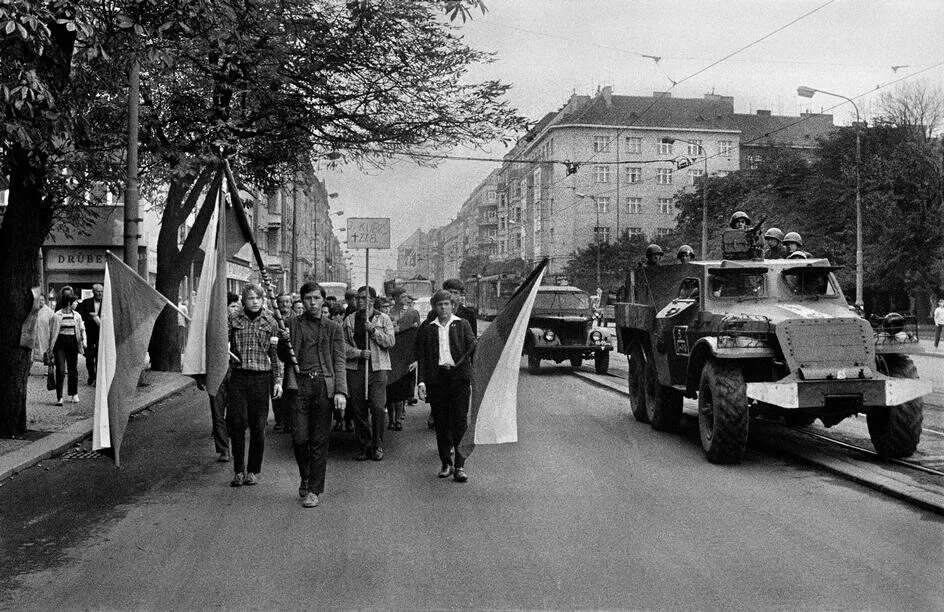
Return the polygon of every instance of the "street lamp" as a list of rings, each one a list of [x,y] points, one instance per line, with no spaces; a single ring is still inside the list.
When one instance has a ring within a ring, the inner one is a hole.
[[[806,86],[799,86],[796,93],[802,97],[812,98],[816,92],[846,100],[852,105],[856,113],[855,132],[856,141],[855,160],[855,201],[856,223],[856,290],[855,305],[860,313],[864,312],[863,287],[864,266],[863,262],[862,235],[861,188],[860,180],[861,166],[861,122],[859,109],[853,99],[843,95]]]
[[[708,238],[707,227],[708,223],[707,204],[708,168],[707,162],[708,156],[702,144],[684,139],[667,137],[662,139],[662,142],[672,145],[676,140],[697,146],[701,150],[704,166],[704,171],[702,187],[702,221],[701,244],[701,258],[703,261],[707,259],[707,246]]]
[[[591,199],[594,203],[596,214],[595,238],[596,248],[596,284],[598,288],[601,287],[601,253],[599,237],[600,232],[599,209],[599,204],[596,199],[595,196],[574,192],[575,196],[582,199],[587,198]]]

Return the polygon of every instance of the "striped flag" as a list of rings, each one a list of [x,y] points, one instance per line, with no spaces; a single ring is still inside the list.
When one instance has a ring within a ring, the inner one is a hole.
[[[119,450],[140,376],[145,364],[146,353],[156,319],[162,310],[169,302],[126,264],[108,251],[105,272],[104,289],[100,314],[101,321],[98,351],[98,367],[96,381],[93,426],[93,450],[112,449],[115,463],[119,465]]]
[[[474,358],[472,389],[469,417],[469,428],[462,444],[464,454],[469,455],[477,444],[497,444],[517,441],[517,388],[521,355],[536,294],[548,264],[546,257],[528,276],[516,290],[491,324],[478,340]]]

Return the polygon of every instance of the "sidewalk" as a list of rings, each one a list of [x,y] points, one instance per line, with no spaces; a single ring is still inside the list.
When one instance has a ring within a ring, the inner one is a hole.
[[[80,402],[76,404],[67,402],[62,406],[55,406],[55,391],[47,391],[45,385],[46,367],[39,363],[34,363],[27,383],[27,431],[23,436],[12,439],[0,438],[0,481],[49,457],[56,455],[87,437],[92,431],[94,407],[94,388],[86,384],[87,376],[84,360],[80,355],[79,362],[79,394]],[[148,371],[144,373],[141,385],[137,389],[131,413],[138,412],[192,385],[194,380],[176,373]]]

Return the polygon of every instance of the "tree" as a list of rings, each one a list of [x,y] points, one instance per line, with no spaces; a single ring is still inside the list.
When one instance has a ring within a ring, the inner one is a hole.
[[[477,253],[465,256],[460,263],[459,271],[461,279],[468,279],[483,274],[491,258],[486,254]]]
[[[884,93],[879,97],[878,104],[880,120],[895,126],[914,129],[928,141],[944,124],[944,90],[937,84],[933,85],[926,81],[908,81],[900,84],[892,91]]]
[[[645,235],[632,235],[624,234],[617,242],[600,242],[600,278],[603,289],[621,287],[626,281],[627,271],[644,261],[646,248],[649,243]],[[573,252],[565,265],[563,272],[571,284],[593,295],[597,288],[596,272],[597,258],[597,248],[594,243]]]

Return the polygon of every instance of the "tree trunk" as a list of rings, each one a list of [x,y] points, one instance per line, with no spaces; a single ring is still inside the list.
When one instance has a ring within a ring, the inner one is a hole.
[[[6,314],[4,325],[0,325],[0,397],[0,437],[11,437],[27,430],[26,400],[27,383],[31,362],[31,349],[20,347],[21,326],[31,311],[32,301],[31,288],[38,284],[36,257],[52,225],[51,203],[43,198],[45,183],[45,168],[31,167],[26,152],[15,151],[11,154],[12,166],[9,177],[9,201],[0,226],[0,308]]]

